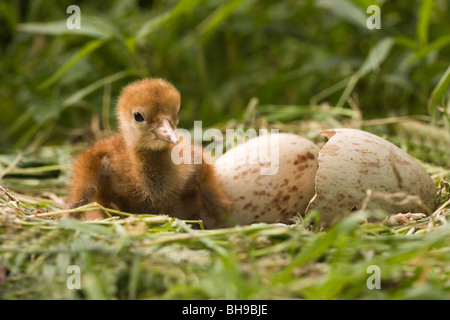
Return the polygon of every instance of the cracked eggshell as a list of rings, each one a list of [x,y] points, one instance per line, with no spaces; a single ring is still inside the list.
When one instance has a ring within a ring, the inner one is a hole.
[[[429,213],[434,209],[436,195],[434,183],[429,175],[416,160],[391,143],[370,133],[354,129],[335,129],[322,132],[329,140],[319,152],[319,167],[316,175],[315,184],[316,192],[306,211],[317,210],[321,217],[322,226],[328,226],[336,222],[340,218],[354,210],[360,209],[369,189],[384,194],[391,194],[401,192],[411,196],[416,196],[414,201],[410,198],[405,201],[392,201],[387,199],[390,197],[373,197],[368,203],[367,209],[381,209],[391,214],[403,212],[424,212]]]
[[[317,160],[319,148],[308,139],[292,134],[281,133],[265,135],[253,138],[229,150],[215,161],[215,166],[219,182],[225,193],[229,195],[233,202],[233,208],[228,220],[229,225],[240,224],[249,224],[259,222],[273,223],[277,222],[288,223],[298,213],[303,214],[314,193],[314,179],[318,164]]]

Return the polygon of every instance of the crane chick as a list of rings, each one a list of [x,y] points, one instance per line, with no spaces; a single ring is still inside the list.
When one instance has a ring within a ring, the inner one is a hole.
[[[162,79],[144,79],[132,83],[124,88],[119,97],[116,111],[120,132],[95,144],[79,156],[73,165],[71,189],[69,197],[69,208],[76,208],[94,201],[106,207],[137,214],[166,214],[182,219],[202,219],[206,228],[221,227],[223,220],[222,214],[231,209],[231,202],[219,186],[213,166],[203,161],[199,164],[194,164],[194,156],[202,156],[202,149],[194,146],[191,141],[180,141],[192,145],[190,163],[175,164],[171,157],[171,151],[179,141],[175,132],[180,110],[180,94],[174,86]],[[107,217],[102,210],[70,213],[67,217],[89,220]]]

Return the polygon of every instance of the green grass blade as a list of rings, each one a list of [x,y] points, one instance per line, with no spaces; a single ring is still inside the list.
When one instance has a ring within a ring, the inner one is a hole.
[[[114,82],[126,77],[134,75],[139,75],[141,71],[134,69],[127,69],[129,70],[120,71],[112,75],[105,77],[94,82],[90,85],[78,91],[73,94],[63,102],[62,106],[65,107],[76,103],[82,99],[96,90],[106,85]]]
[[[173,20],[175,20],[181,15],[185,13],[190,12],[194,9],[194,7],[204,0],[183,0],[178,2],[178,3],[174,8],[169,11],[159,15],[153,18],[146,23],[139,29],[135,35],[135,40],[138,40],[154,32],[160,28],[168,24]]]
[[[333,15],[346,21],[360,28],[367,30],[366,22],[367,20],[367,16],[364,9],[364,11],[356,5],[350,1],[344,0],[319,0],[315,2],[319,8],[323,8],[329,10]]]
[[[428,101],[428,109],[433,115],[437,114],[436,110],[435,105],[441,103],[446,93],[450,86],[450,64],[440,79],[438,83],[434,88]],[[441,104],[444,105],[444,103]]]
[[[425,46],[427,44],[428,40],[428,35],[430,19],[434,3],[434,0],[422,0],[420,9],[419,14],[419,19],[417,25],[416,32],[418,41],[421,46]]]
[[[379,70],[381,64],[385,61],[389,54],[394,43],[394,39],[390,37],[387,37],[382,39],[370,50],[369,54],[357,72],[358,76],[361,77],[365,75],[371,71]]]
[[[46,113],[40,114],[38,123],[26,129],[20,138],[13,147],[18,149],[23,148],[41,129],[41,128],[54,119],[66,108],[77,103],[90,94],[107,84],[112,83],[126,77],[140,74],[140,71],[135,69],[127,69],[129,70],[120,71],[114,74],[98,80],[74,93],[61,103],[56,105],[53,107],[48,109]]]
[[[391,49],[394,44],[394,39],[390,37],[387,37],[380,40],[370,51],[367,57],[358,70],[349,80],[347,85],[338,102],[335,106],[340,108],[343,107],[351,93],[361,77],[365,76],[367,74],[371,71],[379,70],[380,66],[385,60],[388,56]]]
[[[98,28],[85,22],[82,17],[81,29],[76,29],[72,30],[67,27],[66,20],[60,21],[56,21],[41,23],[36,22],[22,23],[18,25],[18,31],[26,33],[38,34],[55,35],[74,34],[88,36],[96,38],[106,38],[110,36]]]
[[[199,24],[197,28],[201,37],[202,41],[206,41],[216,30],[227,19],[242,5],[245,0],[234,0],[223,3],[223,5],[218,8],[213,12],[204,20]]]
[[[424,58],[425,57],[430,53],[433,51],[442,49],[446,46],[450,45],[450,35],[445,35],[440,37],[436,40],[429,44],[421,48],[413,55],[407,59],[401,64],[401,68],[404,68],[417,61]]]
[[[36,89],[40,91],[50,86],[54,83],[63,75],[75,65],[76,63],[96,50],[104,44],[104,40],[99,39],[90,41],[81,47],[71,58],[54,73],[51,77],[46,80],[40,85]]]
[[[406,48],[410,50],[416,51],[420,48],[416,41],[407,37],[402,36],[398,36],[394,38],[395,40],[395,44]]]

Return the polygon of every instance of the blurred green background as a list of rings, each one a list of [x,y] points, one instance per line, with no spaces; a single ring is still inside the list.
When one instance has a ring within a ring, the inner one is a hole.
[[[449,297],[450,264],[448,209],[450,189],[450,89],[450,0],[378,0],[329,0],[279,1],[274,0],[90,1],[0,0],[0,297],[8,299],[123,299],[146,298],[179,299],[304,299],[439,299]],[[181,127],[191,129],[195,120],[203,120],[203,128],[276,128],[302,134],[320,144],[319,130],[345,125],[374,132],[393,142],[418,159],[436,183],[439,202],[433,216],[392,226],[368,223],[361,226],[357,215],[350,216],[325,232],[308,229],[309,218],[297,220],[293,228],[258,224],[230,229],[194,231],[186,221],[143,216],[89,223],[56,218],[67,205],[65,200],[72,159],[90,142],[116,129],[114,110],[119,90],[130,81],[145,77],[164,77],[180,90],[182,97]],[[79,265],[83,271],[83,290],[67,290],[67,267],[71,264]],[[367,290],[368,264],[381,266],[383,290]],[[66,26],[69,5],[78,5],[81,11],[81,30],[71,30]],[[366,23],[371,14],[365,11],[373,3],[381,8],[381,29],[368,30]],[[167,222],[156,223],[153,218]]]
[[[342,114],[357,106],[365,120],[409,115],[430,115],[435,124],[448,126],[450,67],[450,2],[446,0],[402,1],[334,0],[274,1],[241,0],[219,1],[190,0],[180,1],[40,1],[13,0],[0,2],[0,67],[2,78],[0,86],[0,150],[25,149],[31,145],[56,144],[93,138],[92,132],[115,129],[114,107],[121,87],[133,80],[144,77],[162,77],[172,82],[182,93],[182,111],[180,127],[191,128],[194,120],[202,120],[205,126],[223,126],[231,119],[242,121],[251,98],[256,97],[259,102],[255,112],[275,123],[312,118],[317,106],[325,103]],[[77,4],[81,10],[81,30],[69,30],[65,24],[71,14],[66,12],[68,5]],[[366,23],[371,14],[365,11],[372,3],[381,7],[381,29],[368,30]]]

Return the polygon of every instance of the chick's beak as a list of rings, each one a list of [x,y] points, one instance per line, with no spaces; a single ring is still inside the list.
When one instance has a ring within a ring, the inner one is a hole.
[[[178,144],[178,139],[173,129],[168,120],[164,119],[159,126],[155,129],[153,131],[157,139],[164,141],[170,142],[174,144]]]

